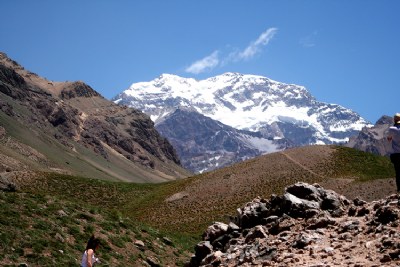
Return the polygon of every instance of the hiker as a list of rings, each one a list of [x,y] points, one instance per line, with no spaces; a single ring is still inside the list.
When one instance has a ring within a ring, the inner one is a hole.
[[[99,259],[95,257],[95,252],[99,246],[100,244],[100,240],[92,235],[89,240],[87,244],[86,248],[82,257],[81,267],[93,267],[95,263],[99,262]]]
[[[394,116],[394,125],[390,127],[388,131],[387,140],[391,142],[392,148],[392,152],[390,155],[391,162],[393,163],[395,169],[396,177],[397,192],[400,193],[400,113],[396,113]]]

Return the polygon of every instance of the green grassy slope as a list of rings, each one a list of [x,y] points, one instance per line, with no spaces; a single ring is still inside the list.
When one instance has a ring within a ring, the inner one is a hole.
[[[391,162],[389,158],[381,156],[376,155],[371,153],[367,153],[357,150],[351,148],[343,147],[337,147],[337,151],[334,155],[334,159],[332,165],[332,169],[331,171],[334,177],[352,177],[360,182],[383,178],[395,177],[394,169]]]
[[[126,204],[128,196],[134,199],[146,194],[149,189],[145,186],[114,183],[77,177],[42,173],[34,181],[30,178],[31,186],[20,181],[20,189],[16,192],[0,192],[0,266],[18,266],[22,263],[26,263],[30,266],[78,266],[87,241],[92,233],[100,237],[102,244],[98,252],[101,262],[100,266],[143,266],[143,261],[148,261],[149,257],[157,260],[160,264],[173,266],[182,265],[188,258],[188,253],[181,246],[181,241],[176,243],[173,238],[162,232],[134,220],[121,212],[119,208],[122,203]],[[144,241],[144,247],[133,245],[137,240]]]

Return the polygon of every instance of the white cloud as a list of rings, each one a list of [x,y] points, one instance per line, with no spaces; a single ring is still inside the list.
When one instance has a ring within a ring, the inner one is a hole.
[[[277,28],[269,28],[259,36],[257,40],[252,42],[252,43],[241,52],[240,52],[236,55],[236,59],[239,60],[247,60],[253,57],[258,53],[260,52],[262,47],[267,45],[277,32]]]
[[[262,51],[262,47],[266,46],[272,39],[278,30],[277,28],[269,28],[260,35],[257,40],[250,43],[246,48],[242,50],[238,50],[231,52],[221,60],[219,57],[220,51],[216,50],[211,55],[207,56],[202,59],[195,62],[184,70],[189,73],[198,74],[215,68],[218,66],[224,66],[232,62],[236,62],[244,60],[249,60]]]
[[[219,62],[219,51],[214,51],[212,54],[202,59],[195,62],[185,69],[185,71],[189,73],[198,74],[203,72],[207,70],[210,70],[218,66]]]

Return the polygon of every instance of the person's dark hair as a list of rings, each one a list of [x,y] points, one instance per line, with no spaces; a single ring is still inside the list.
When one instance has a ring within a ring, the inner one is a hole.
[[[98,245],[100,245],[100,240],[93,235],[92,235],[88,241],[86,248],[86,250],[91,249],[95,250]]]

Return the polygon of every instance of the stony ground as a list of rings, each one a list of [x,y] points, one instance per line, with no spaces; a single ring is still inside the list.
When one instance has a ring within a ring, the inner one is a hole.
[[[299,183],[288,188],[283,196],[272,196],[269,200],[257,198],[238,210],[238,215],[235,220],[228,225],[221,223],[215,223],[208,228],[204,235],[204,240],[197,245],[196,253],[191,262],[191,266],[314,266],[350,266],[354,267],[369,266],[400,266],[400,195],[394,194],[378,201],[367,202],[360,199],[349,200],[343,196],[332,191],[302,183]]]
[[[392,194],[396,194],[396,187],[394,177],[389,179],[382,179],[374,180],[366,182],[355,182],[351,179],[331,179],[320,184],[327,189],[331,189],[345,196],[350,199],[358,197],[366,201],[370,201],[377,200],[384,198]]]

